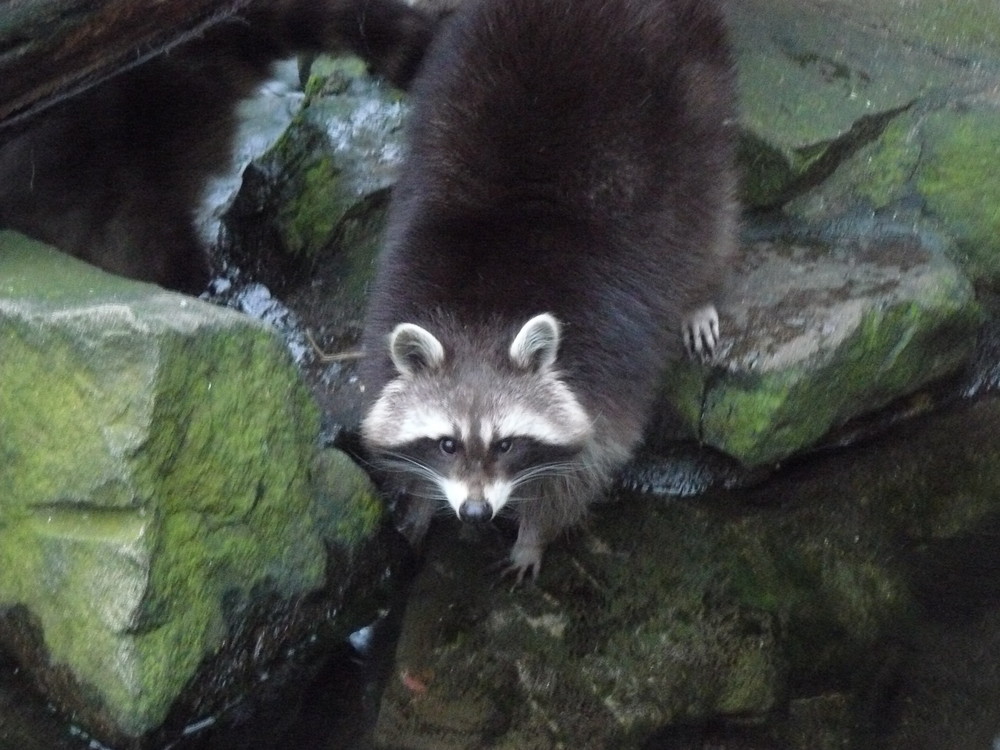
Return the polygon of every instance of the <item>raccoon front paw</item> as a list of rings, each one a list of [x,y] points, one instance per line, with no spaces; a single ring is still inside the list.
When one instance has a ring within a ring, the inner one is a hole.
[[[510,553],[508,564],[503,568],[502,577],[515,577],[515,585],[520,585],[529,573],[532,581],[537,580],[541,566],[543,547],[539,545],[515,544]]]
[[[689,313],[684,319],[682,332],[685,348],[689,356],[705,361],[713,357],[720,338],[719,319],[716,309],[711,303]]]

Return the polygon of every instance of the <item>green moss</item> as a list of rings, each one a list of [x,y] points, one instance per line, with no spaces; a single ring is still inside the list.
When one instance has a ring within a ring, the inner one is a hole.
[[[779,460],[817,442],[827,431],[859,412],[859,403],[871,412],[892,400],[960,367],[970,356],[980,316],[966,281],[958,275],[938,275],[939,286],[917,301],[905,302],[886,308],[872,307],[862,318],[855,333],[823,362],[807,362],[793,368],[750,374],[731,373],[713,383],[706,399],[702,424],[702,439],[750,466]],[[941,340],[949,341],[947,348],[940,345]]]
[[[319,150],[314,150],[304,157],[303,163],[296,165],[294,183],[286,187],[284,199],[280,205],[277,219],[282,231],[285,247],[292,255],[312,257],[322,248],[331,236],[343,213],[342,204],[345,198],[339,184],[340,172],[330,156]]]
[[[266,223],[276,235],[281,252],[291,257],[293,267],[308,269],[321,254],[325,262],[346,250],[355,251],[351,243],[359,225],[368,222],[367,210],[382,216],[383,194],[394,181],[399,158],[404,110],[399,93],[362,74],[363,66],[355,60],[329,60],[322,57],[315,62],[309,84],[308,104],[296,117],[271,150],[256,163],[259,172],[268,176],[269,187],[258,201],[273,218]]]
[[[960,251],[955,259],[974,280],[988,280],[995,284],[1000,283],[1000,172],[995,168],[1000,161],[1000,111],[981,111],[958,113],[949,111],[932,114],[924,123],[924,138],[928,145],[928,153],[918,178],[918,189],[925,199],[929,210],[943,221],[958,240]]]
[[[263,330],[236,337],[227,331],[200,339],[206,350],[194,360],[169,349],[188,345],[183,337],[163,342],[163,360],[155,422],[165,427],[153,435],[140,456],[137,471],[162,500],[163,530],[149,605],[155,610],[159,601],[174,601],[173,588],[197,582],[209,587],[207,600],[214,608],[227,587],[244,588],[264,579],[286,593],[321,582],[325,558],[318,539],[309,531],[311,495],[306,464],[318,426],[318,413],[287,362],[278,342]],[[255,467],[268,463],[267,484]],[[227,433],[219,440],[220,424]],[[184,548],[192,542],[192,553]]]
[[[0,606],[24,603],[40,621],[52,663],[66,665],[125,730],[140,734],[157,725],[204,658],[219,645],[226,624],[222,601],[245,600],[258,588],[289,597],[323,583],[327,553],[315,519],[309,464],[319,423],[317,410],[280,342],[267,329],[234,313],[103,274],[62,255],[4,233],[0,235],[0,413],[0,455],[4,460],[0,514]],[[48,285],[71,282],[77,286],[48,293]]]
[[[325,55],[321,55],[311,62],[308,80],[304,88],[307,102],[323,97],[339,95],[349,91],[356,81],[367,79],[367,64],[361,59],[350,55],[333,57]]]
[[[866,147],[852,159],[848,166],[854,175],[849,181],[857,198],[867,198],[873,207],[881,208],[898,199],[916,169],[920,156],[920,146],[913,134],[914,121],[908,116],[894,118],[875,143]]]
[[[235,593],[246,598],[254,586],[264,586],[288,595],[320,585],[324,576],[325,554],[320,539],[310,527],[310,495],[304,463],[319,425],[315,409],[307,397],[274,338],[264,330],[250,328],[237,337],[229,330],[198,337],[199,356],[190,356],[191,339],[165,333],[160,342],[159,391],[153,421],[159,428],[135,457],[137,484],[156,499],[157,533],[149,540],[153,564],[132,638],[118,646],[130,648],[131,672],[99,684],[105,701],[138,731],[155,725],[205,657],[217,646],[224,633],[223,597]],[[62,657],[72,664],[87,664],[87,640],[77,640]],[[257,466],[268,463],[267,484]]]
[[[317,513],[320,526],[326,530],[330,541],[350,549],[354,549],[373,535],[384,517],[384,506],[367,476],[344,452],[334,449],[324,449],[314,457],[312,474],[317,500]]]
[[[832,216],[849,215],[858,211],[859,206],[865,210],[882,209],[901,200],[912,190],[911,181],[917,169],[921,155],[921,141],[915,133],[917,117],[907,112],[895,116],[875,141],[864,146],[840,163],[835,171],[814,188],[785,205],[785,211],[804,219],[826,221]]]
[[[702,422],[701,438],[749,465],[764,462],[776,456],[786,455],[802,444],[813,424],[813,419],[788,419],[798,406],[793,398],[801,374],[797,372],[785,372],[761,377],[733,379],[712,388],[706,400]]]
[[[29,299],[36,305],[61,306],[95,300],[105,303],[129,303],[158,288],[137,282],[124,282],[121,278],[103,272],[93,266],[73,259],[49,246],[8,230],[0,230],[0,297],[11,299]]]
[[[731,555],[727,568],[731,573],[732,595],[748,607],[770,613],[782,626],[782,646],[792,672],[799,678],[829,671],[849,675],[858,656],[880,641],[891,627],[909,614],[912,605],[906,584],[892,566],[885,563],[886,553],[857,538],[856,518],[843,523],[821,516],[814,520],[795,514],[778,523],[752,521],[748,524],[728,525],[725,547]],[[753,669],[753,651],[744,654]]]

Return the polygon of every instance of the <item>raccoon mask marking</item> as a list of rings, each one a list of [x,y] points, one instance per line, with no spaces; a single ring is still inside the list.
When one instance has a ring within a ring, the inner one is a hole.
[[[565,472],[592,436],[591,419],[555,369],[561,329],[555,317],[545,312],[528,320],[513,339],[500,366],[483,359],[452,354],[430,331],[411,323],[398,324],[389,336],[389,353],[399,376],[387,384],[362,423],[362,436],[387,469],[410,473],[421,487],[415,494],[444,499],[464,521],[488,521],[535,480]]]

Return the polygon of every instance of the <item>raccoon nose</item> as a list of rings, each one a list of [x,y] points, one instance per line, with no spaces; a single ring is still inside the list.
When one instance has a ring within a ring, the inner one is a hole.
[[[466,500],[461,505],[459,509],[459,517],[464,522],[477,523],[481,523],[491,520],[493,513],[490,504],[484,500]]]

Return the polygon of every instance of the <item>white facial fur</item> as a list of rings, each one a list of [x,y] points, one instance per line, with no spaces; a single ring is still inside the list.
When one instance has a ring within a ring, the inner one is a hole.
[[[445,382],[442,372],[445,364],[445,348],[434,335],[422,327],[409,323],[397,325],[389,337],[390,354],[400,376],[386,385],[362,423],[362,436],[372,447],[402,445],[423,437],[438,438],[448,436],[467,439],[473,423],[479,423],[481,436],[487,445],[494,439],[517,436],[528,437],[550,444],[567,444],[587,440],[592,430],[590,418],[568,386],[560,380],[554,369],[560,338],[560,324],[550,313],[535,316],[524,324],[512,341],[508,354],[518,373],[509,377],[498,373],[484,375],[480,393],[467,393],[469,383]],[[534,402],[544,401],[544,405],[534,408],[525,391],[530,388],[535,392]],[[474,398],[488,392],[491,398]]]
[[[457,479],[442,477],[438,483],[442,494],[452,509],[458,514],[462,504],[476,494],[467,483]],[[483,488],[482,497],[490,506],[495,516],[507,503],[511,497],[516,484],[513,482],[501,479],[497,479],[486,484]]]
[[[593,428],[588,414],[555,368],[562,329],[553,315],[544,313],[529,319],[513,338],[506,352],[513,369],[495,367],[488,356],[475,357],[475,347],[463,349],[469,362],[446,362],[451,353],[432,332],[409,322],[397,326],[389,337],[390,355],[399,375],[386,385],[362,422],[362,435],[367,445],[376,452],[391,453],[421,439],[438,440],[447,436],[467,445],[471,439],[486,447],[506,438],[530,438],[547,445],[581,445],[592,438]],[[464,476],[426,465],[413,470],[434,484],[456,512],[469,498],[487,500],[495,513],[509,501],[519,478],[499,476],[496,469],[463,463]]]

